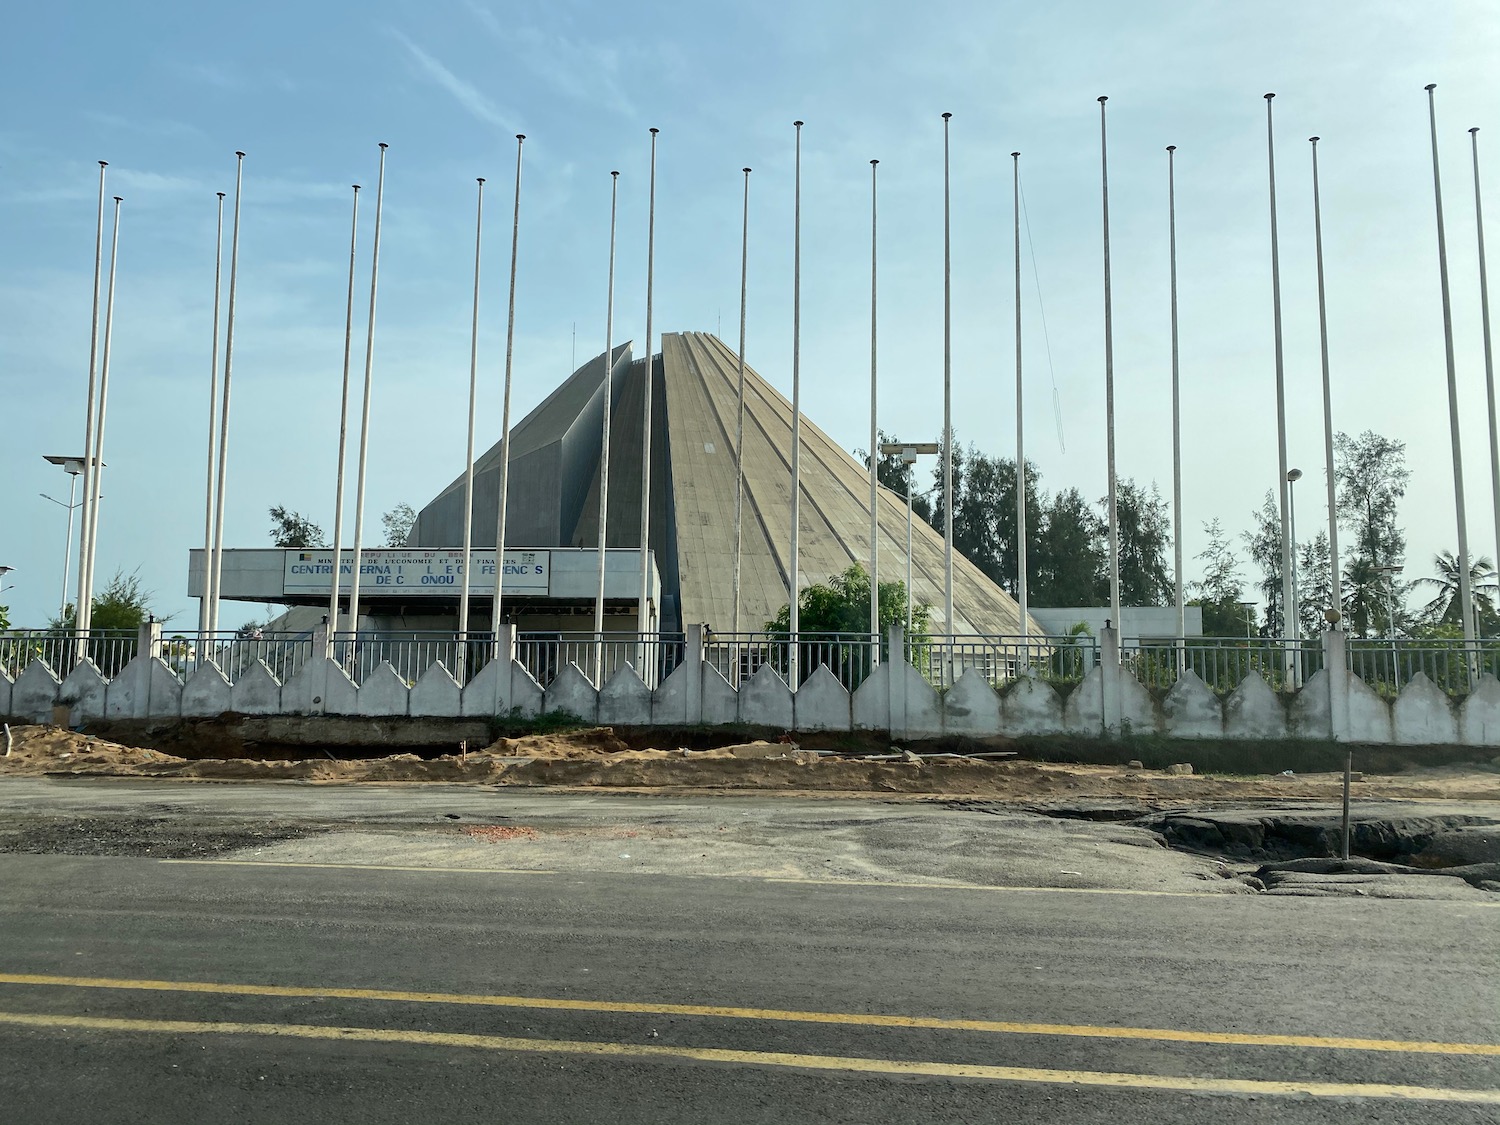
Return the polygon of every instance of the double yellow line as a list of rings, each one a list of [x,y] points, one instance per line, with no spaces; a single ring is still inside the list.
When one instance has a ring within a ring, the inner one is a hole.
[[[1500,1089],[1464,1089],[1387,1084],[1250,1080],[947,1063],[629,1043],[545,1039],[379,1028],[273,1023],[131,1019],[0,1011],[0,1025],[129,1033],[252,1035],[283,1038],[456,1047],[493,1051],[572,1054],[616,1058],[663,1058],[769,1067],[1207,1093],[1277,1096],[1362,1097],[1500,1105]],[[321,998],[581,1012],[661,1015],[907,1029],[933,1029],[1035,1036],[1059,1036],[1221,1045],[1260,1046],[1500,1058],[1500,1044],[1395,1040],[1041,1023],[678,1004],[410,991],[0,973],[0,985],[32,986],[291,998]]]

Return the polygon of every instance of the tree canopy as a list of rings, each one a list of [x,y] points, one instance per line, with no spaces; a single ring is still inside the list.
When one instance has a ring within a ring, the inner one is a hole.
[[[405,546],[412,527],[416,523],[417,514],[410,504],[400,503],[381,516],[385,537],[385,547],[398,547]]]
[[[268,510],[271,521],[270,536],[275,546],[286,548],[322,548],[327,546],[323,529],[299,513],[280,506],[273,506]]]

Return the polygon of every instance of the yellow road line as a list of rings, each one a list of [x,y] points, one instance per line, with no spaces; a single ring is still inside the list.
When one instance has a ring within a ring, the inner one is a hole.
[[[294,862],[249,860],[166,859],[158,861],[166,864],[224,866],[325,869],[417,872],[434,872],[480,874],[529,875],[554,875],[559,873],[553,870],[489,868],[449,868],[418,866]]]
[[[682,1016],[907,1029],[935,1029],[986,1033],[1160,1041],[1199,1044],[1287,1047],[1466,1056],[1500,1056],[1500,1044],[1391,1040],[1339,1037],[1222,1032],[1101,1025],[1076,1025],[861,1013],[842,1013],[704,1005],[346,988],[106,978],[0,973],[0,984],[295,998],[323,998],[584,1012]]]
[[[534,1039],[473,1034],[376,1028],[264,1023],[166,1021],[0,1012],[0,1024],[42,1029],[108,1031],[134,1033],[247,1035],[346,1042],[391,1043],[547,1054],[571,1054],[617,1058],[672,1059],[754,1066],[1018,1082],[1179,1091],[1195,1093],[1273,1096],[1353,1097],[1500,1105],[1500,1089],[1468,1089],[1368,1083],[1274,1081],[1050,1069],[968,1064],[592,1041]]]

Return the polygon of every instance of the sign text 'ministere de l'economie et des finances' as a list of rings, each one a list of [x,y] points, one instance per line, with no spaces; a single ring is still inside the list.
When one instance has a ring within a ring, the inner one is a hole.
[[[362,591],[375,595],[396,592],[406,595],[456,596],[463,586],[462,550],[452,549],[374,549],[361,551],[360,582]],[[328,594],[333,571],[333,551],[289,549],[284,554],[283,594]],[[550,577],[550,553],[544,550],[505,551],[504,595],[548,596]],[[469,584],[470,594],[493,595],[495,588],[495,550],[477,548],[471,552],[472,573]],[[349,590],[353,572],[353,551],[344,551],[340,568],[340,590]]]

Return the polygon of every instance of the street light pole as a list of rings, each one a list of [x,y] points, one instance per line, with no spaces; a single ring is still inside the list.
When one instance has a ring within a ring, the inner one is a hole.
[[[913,469],[919,455],[937,455],[945,448],[941,443],[896,443],[879,444],[878,453],[884,456],[899,456],[908,473],[907,481],[906,556],[905,562],[906,632],[910,635],[913,596],[912,589],[912,545]]]
[[[71,457],[56,455],[48,455],[43,458],[49,463],[61,466],[70,475],[70,492],[67,506],[68,520],[61,585],[60,606],[58,620],[60,624],[66,620],[66,613],[71,563],[71,546],[73,530],[73,513],[80,505],[75,501],[79,475],[83,472],[84,457]],[[61,502],[43,493],[42,496],[61,506]]]
[[[1246,636],[1247,640],[1252,639],[1253,613],[1256,603],[1249,601],[1242,601],[1237,604],[1244,610],[1246,618]]]

